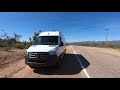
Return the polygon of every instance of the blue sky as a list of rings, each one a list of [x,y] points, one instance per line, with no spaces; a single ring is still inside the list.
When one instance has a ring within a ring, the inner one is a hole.
[[[108,40],[120,40],[120,12],[0,12],[0,34],[1,36],[2,32],[1,30],[3,29],[10,35],[14,34],[12,33],[17,33],[22,35],[21,41],[25,41],[24,40],[28,41],[30,36],[33,36],[33,33],[40,30],[44,31],[57,30],[61,31],[64,35],[66,39],[67,42],[71,42],[88,41],[98,41],[107,40],[105,39],[106,31],[103,29],[109,28],[110,30],[108,33]]]

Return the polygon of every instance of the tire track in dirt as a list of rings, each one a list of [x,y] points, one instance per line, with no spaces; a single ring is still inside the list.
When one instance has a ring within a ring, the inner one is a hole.
[[[13,64],[14,63],[8,64],[10,65],[3,69],[0,69],[0,78],[8,78],[13,76],[11,75],[13,75],[24,68],[25,68],[26,64],[25,66],[24,59],[22,59],[20,60]]]

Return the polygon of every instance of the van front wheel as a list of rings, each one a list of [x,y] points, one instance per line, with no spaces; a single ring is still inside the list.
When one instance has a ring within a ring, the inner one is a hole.
[[[61,63],[61,57],[60,55],[58,62],[56,64],[57,67],[59,67]]]
[[[61,65],[60,64],[60,59],[57,63],[57,66]]]

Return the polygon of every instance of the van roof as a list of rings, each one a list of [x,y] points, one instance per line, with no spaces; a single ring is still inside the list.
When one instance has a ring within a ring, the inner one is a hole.
[[[46,32],[41,32],[39,36],[59,36],[60,34],[60,32],[58,31],[48,31]]]

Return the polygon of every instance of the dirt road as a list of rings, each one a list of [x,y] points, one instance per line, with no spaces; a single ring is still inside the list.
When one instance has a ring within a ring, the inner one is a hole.
[[[67,46],[67,52],[61,63],[61,66],[58,68],[41,68],[38,70],[31,69],[31,68],[24,63],[24,59],[22,59],[16,62],[17,63],[12,63],[7,67],[3,69],[0,69],[0,77],[7,78],[110,78],[120,78],[120,52],[112,49],[108,49],[98,48],[91,47],[77,46],[69,45],[71,46]]]

